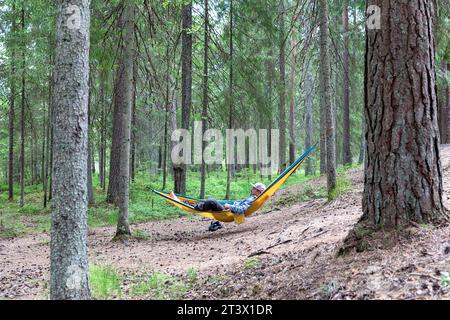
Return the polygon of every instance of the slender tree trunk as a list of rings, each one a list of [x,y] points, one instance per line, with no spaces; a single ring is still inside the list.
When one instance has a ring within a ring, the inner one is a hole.
[[[49,167],[52,160],[50,158],[51,139],[50,134],[50,128],[52,125],[53,120],[52,119],[52,94],[51,89],[52,77],[50,76],[48,81],[49,85],[48,100],[48,107],[47,114],[48,124],[46,128],[46,139],[47,141],[45,153],[46,153],[45,171],[44,176],[44,181],[43,185],[44,191],[44,208],[48,207],[47,206],[47,197],[49,177]]]
[[[344,1],[344,7],[342,15],[343,27],[344,48],[343,57],[343,69],[344,73],[343,90],[344,97],[343,102],[343,136],[342,153],[343,157],[342,160],[344,165],[351,164],[352,162],[350,128],[351,128],[350,119],[350,112],[349,97],[350,93],[349,70],[349,25],[348,4],[348,0]]]
[[[12,201],[14,197],[14,131],[15,106],[16,90],[16,69],[15,65],[16,57],[16,45],[15,47],[16,40],[12,45],[11,62],[10,91],[10,98],[9,121],[9,145],[8,168],[8,200]],[[15,3],[13,3],[12,8],[12,27],[11,31],[13,36],[15,37],[17,32],[16,16]]]
[[[115,239],[119,239],[123,237],[127,237],[131,235],[128,218],[129,196],[130,167],[129,163],[130,159],[131,116],[132,102],[132,86],[133,68],[134,46],[134,5],[127,1],[121,17],[121,23],[124,29],[124,34],[122,52],[120,63],[120,73],[123,80],[119,83],[122,85],[118,89],[121,93],[116,102],[116,106],[121,114],[121,120],[120,124],[122,128],[120,138],[120,162],[118,183],[119,183],[117,202],[119,213]]]
[[[25,53],[26,49],[25,33],[25,11],[22,7],[21,14],[21,26],[23,34],[22,35],[22,74],[21,111],[21,133],[20,137],[21,141],[20,154],[20,207],[23,207],[25,203],[25,190],[24,192],[25,184],[25,91],[25,87],[26,79],[25,81],[26,71],[26,58]]]
[[[137,129],[136,124],[136,106],[137,84],[137,74],[138,70],[137,68],[136,57],[134,58],[133,69],[133,84],[132,105],[132,109],[131,142],[131,162],[130,169],[131,181],[135,181],[135,172],[136,166],[135,168],[136,152],[136,137],[137,137],[136,133]]]
[[[91,126],[91,111],[92,89],[92,79],[91,77],[89,81],[88,102],[88,147],[87,168],[87,181],[88,199],[88,203],[89,205],[93,205],[95,203],[94,198],[93,186],[92,179],[92,151],[90,135],[89,129]]]
[[[204,57],[203,80],[203,96],[202,119],[202,138],[207,129],[208,105],[208,61],[209,39],[208,26],[209,28],[209,15],[208,0],[204,0]],[[206,142],[202,140],[202,153],[201,176],[200,199],[205,198],[206,170],[206,164],[203,157],[203,153],[206,147]]]
[[[280,136],[279,149],[280,163],[282,167],[286,165],[286,106],[285,77],[285,36],[284,25],[285,13],[284,0],[279,1],[278,11],[279,19],[278,23],[279,27],[279,62],[279,81],[278,86],[279,90],[279,126]]]
[[[290,90],[289,95],[290,95],[289,118],[289,160],[290,164],[294,163],[296,159],[295,158],[295,132],[294,119],[295,97],[295,78],[296,56],[296,48],[295,33],[293,30],[291,37],[291,53],[292,57],[291,61],[292,61],[290,69]]]
[[[233,0],[230,0],[229,19],[230,19],[229,46],[230,57],[229,64],[230,62],[229,77],[229,111],[228,128],[232,130],[233,124],[233,119],[232,115],[233,111]],[[230,197],[231,174],[234,166],[230,163],[227,163],[227,175],[226,192],[225,199],[229,199]],[[234,153],[234,150],[226,150],[227,154],[227,162],[232,158],[228,156],[229,151]]]
[[[433,31],[434,1],[430,0],[406,1],[391,1],[371,0],[366,4],[382,6],[380,30],[366,30],[365,99],[365,113],[367,145],[367,159],[365,163],[365,176],[363,204],[363,219],[371,225],[391,228],[408,225],[411,220],[420,223],[440,222],[448,218],[442,202],[442,172],[439,151],[439,139],[435,85],[435,52]]]
[[[311,70],[309,62],[306,65],[304,85],[305,99],[305,150],[311,147],[312,143],[313,133],[313,87],[313,82]],[[313,165],[312,156],[308,156],[305,161],[305,175],[314,175],[314,170]]]
[[[320,74],[321,104],[326,114],[326,150],[327,186],[329,199],[336,186],[336,173],[335,156],[336,152],[334,118],[333,109],[331,100],[330,77],[330,66],[329,47],[328,40],[329,42],[328,19],[328,5],[326,0],[319,0],[320,30]]]
[[[106,160],[105,158],[106,152],[105,148],[106,144],[105,138],[106,124],[106,109],[105,111],[106,105],[105,97],[106,73],[102,68],[100,78],[100,106],[101,112],[100,119],[101,117],[100,134],[99,160],[99,175],[100,185],[103,190],[105,189],[105,170]]]
[[[55,79],[53,100],[54,104],[54,173],[54,198],[52,202],[51,250],[50,255],[51,261],[50,298],[54,300],[69,299],[90,299],[88,266],[87,237],[87,177],[86,166],[87,160],[88,118],[89,39],[90,13],[89,8],[90,0],[59,0],[57,4],[58,12],[56,38]],[[81,20],[69,22],[67,13],[75,4],[80,11]]]

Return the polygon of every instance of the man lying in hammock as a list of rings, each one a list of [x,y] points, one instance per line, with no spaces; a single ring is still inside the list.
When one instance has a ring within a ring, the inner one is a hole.
[[[243,200],[236,201],[232,204],[222,204],[214,198],[210,198],[204,201],[199,202],[195,204],[194,209],[200,211],[223,211],[228,209],[232,212],[236,214],[245,214],[246,211],[260,194],[267,188],[263,183],[257,183],[252,185],[252,187],[250,196]],[[211,231],[215,231],[222,228],[222,224],[218,221],[213,221],[208,229]],[[172,191],[169,196],[174,199],[179,200]]]

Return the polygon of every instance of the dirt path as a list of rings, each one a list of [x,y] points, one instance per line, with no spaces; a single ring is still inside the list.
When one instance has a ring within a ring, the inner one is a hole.
[[[124,244],[110,241],[116,229],[109,227],[92,230],[89,235],[90,262],[96,264],[113,264],[125,275],[157,271],[184,276],[189,268],[196,267],[200,276],[199,284],[188,293],[188,298],[272,298],[283,299],[310,298],[450,298],[450,292],[439,285],[439,272],[450,271],[450,254],[444,253],[450,244],[448,227],[436,230],[430,227],[416,229],[413,240],[403,242],[391,249],[371,251],[336,258],[336,251],[351,228],[361,215],[361,197],[363,185],[363,170],[350,170],[346,175],[352,182],[352,190],[331,203],[319,199],[294,205],[288,208],[252,216],[242,225],[227,224],[225,228],[213,233],[207,231],[208,221],[194,216],[172,220],[145,223],[133,226],[151,235],[150,240],[132,240]],[[39,234],[12,239],[0,240],[0,298],[29,299],[44,298],[49,274],[49,234]],[[450,205],[450,146],[445,146],[441,154],[444,171],[444,200]],[[217,274],[222,275],[221,282],[212,284],[208,279]],[[295,186],[279,193],[276,197],[304,186]],[[325,179],[313,182],[314,187],[325,184]],[[248,265],[249,258],[253,259],[255,266]]]

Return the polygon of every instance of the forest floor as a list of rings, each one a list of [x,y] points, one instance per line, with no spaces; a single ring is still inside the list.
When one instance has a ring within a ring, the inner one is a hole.
[[[340,179],[349,183],[348,189],[331,202],[319,195],[315,199],[300,203],[294,202],[306,192],[314,192],[324,187],[326,180],[321,178],[279,191],[270,204],[272,210],[249,217],[244,225],[227,224],[223,229],[213,232],[206,231],[210,222],[196,216],[131,225],[139,236],[124,243],[111,241],[116,229],[112,227],[92,228],[88,234],[90,264],[113,274],[112,279],[101,280],[103,289],[97,289],[99,298],[145,299],[154,298],[218,299],[222,298],[239,299],[450,299],[450,226],[437,228],[427,225],[414,225],[392,245],[383,242],[383,233],[372,245],[369,240],[366,248],[339,256],[337,253],[349,231],[361,217],[361,200],[363,189],[363,169],[350,169]],[[0,240],[0,298],[13,299],[48,299],[49,257],[49,233],[40,233]],[[450,208],[450,145],[442,147],[441,156],[444,173],[444,199],[446,206]],[[386,234],[386,242],[392,241],[392,234]]]

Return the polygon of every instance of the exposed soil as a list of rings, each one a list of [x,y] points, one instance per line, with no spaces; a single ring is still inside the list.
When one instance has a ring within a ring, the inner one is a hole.
[[[399,238],[395,246],[381,244],[378,249],[370,245],[361,252],[354,252],[338,257],[337,253],[345,237],[361,216],[361,197],[363,190],[363,171],[354,169],[345,173],[352,182],[351,190],[332,202],[318,199],[250,217],[243,225],[226,224],[225,228],[214,232],[207,231],[209,221],[196,216],[170,220],[144,223],[131,226],[152,235],[149,240],[132,239],[125,243],[111,241],[116,228],[99,228],[89,231],[90,262],[96,264],[110,264],[116,267],[125,275],[146,273],[156,271],[184,276],[189,268],[195,267],[200,277],[196,285],[186,294],[188,299],[246,298],[252,299],[450,299],[450,288],[441,284],[441,272],[450,272],[450,227],[413,226]],[[49,273],[49,234],[38,234],[11,239],[0,240],[0,297],[19,299],[46,299],[46,290]],[[442,164],[444,171],[444,200],[448,208],[450,203],[450,146],[443,146],[441,153]],[[295,186],[279,192],[274,198],[296,190],[305,186]],[[311,183],[314,189],[326,184],[325,179],[319,179]],[[386,235],[386,243],[393,238]]]

